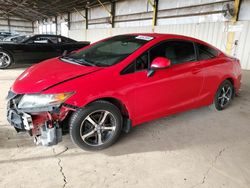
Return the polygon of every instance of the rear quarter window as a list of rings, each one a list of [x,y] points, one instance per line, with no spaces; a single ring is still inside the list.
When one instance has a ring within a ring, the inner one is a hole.
[[[215,58],[217,55],[218,57],[219,52],[216,50],[208,46],[198,43],[196,43],[198,51],[198,54],[199,60],[205,60]]]

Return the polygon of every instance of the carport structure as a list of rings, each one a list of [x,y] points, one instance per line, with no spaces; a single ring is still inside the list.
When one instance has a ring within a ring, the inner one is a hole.
[[[24,19],[34,21],[39,20],[48,19],[51,17],[59,15],[64,13],[71,12],[75,11],[76,8],[81,10],[84,9],[100,5],[100,2],[105,5],[106,3],[110,3],[110,1],[108,0],[103,0],[99,2],[98,0],[81,0],[83,1],[75,0],[70,1],[66,0],[53,0],[55,1],[46,0],[42,1],[38,0],[20,0],[16,1],[12,0],[1,0],[0,2],[1,6],[0,11],[3,11],[1,12],[0,16],[6,17],[11,16],[19,17]]]

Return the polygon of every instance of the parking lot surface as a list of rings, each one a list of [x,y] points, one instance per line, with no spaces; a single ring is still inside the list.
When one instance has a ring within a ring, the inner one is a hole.
[[[128,134],[123,134],[117,143],[106,150],[95,152],[83,151],[72,144],[69,135],[63,136],[63,142],[55,146],[50,147],[34,146],[32,138],[25,134],[17,134],[14,129],[8,123],[6,119],[6,102],[5,98],[11,85],[16,78],[25,68],[19,67],[14,69],[0,70],[0,187],[69,187],[112,187],[116,188],[131,187],[152,187],[156,188],[167,187],[186,188],[199,187],[238,187],[246,188],[250,187],[250,71],[244,71],[242,89],[240,96],[236,98],[228,109],[218,112],[206,107],[182,113],[143,124],[136,127]]]

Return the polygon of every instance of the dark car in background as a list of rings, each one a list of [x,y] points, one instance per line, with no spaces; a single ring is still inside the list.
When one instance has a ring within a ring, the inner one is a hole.
[[[35,35],[33,36],[29,36],[20,41],[13,43],[0,43],[0,69],[4,69],[9,67],[14,64],[31,64],[40,62],[44,60],[62,55],[64,51],[71,52],[77,50],[86,46],[90,44],[89,42],[79,42],[72,39],[57,35]]]

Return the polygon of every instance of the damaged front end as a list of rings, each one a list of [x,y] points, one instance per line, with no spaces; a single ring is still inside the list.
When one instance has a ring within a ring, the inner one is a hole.
[[[17,132],[28,132],[30,136],[34,136],[34,143],[38,145],[49,146],[54,145],[62,141],[62,123],[65,119],[69,113],[76,110],[74,107],[64,104],[64,101],[74,94],[72,93],[63,93],[51,95],[35,94],[28,95],[18,94],[13,93],[15,92],[10,91],[7,98],[8,99],[7,112],[7,119],[11,125],[15,128]]]

